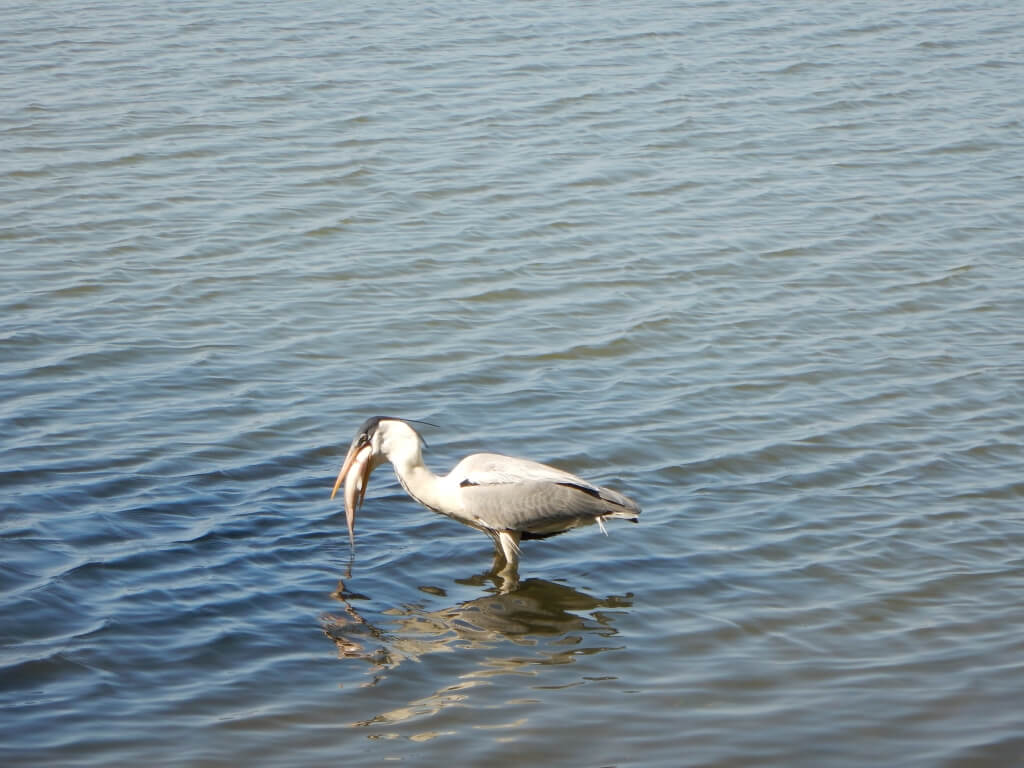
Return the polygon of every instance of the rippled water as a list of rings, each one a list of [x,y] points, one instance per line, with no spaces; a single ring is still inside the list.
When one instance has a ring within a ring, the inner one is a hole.
[[[1020,10],[1014,2],[524,4],[6,3],[0,13],[0,243],[3,283],[0,328],[0,759],[6,765],[482,765],[1015,765],[1024,751],[1022,388],[1024,384],[1024,109]],[[486,537],[415,507],[386,470],[375,474],[350,555],[341,505],[326,496],[355,426],[379,412],[430,420],[428,463],[440,471],[475,449],[534,456],[629,493],[645,508],[640,522],[525,544],[520,591],[497,594]]]

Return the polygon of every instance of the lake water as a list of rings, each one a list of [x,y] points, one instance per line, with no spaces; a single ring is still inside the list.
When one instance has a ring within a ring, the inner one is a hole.
[[[6,2],[0,10],[0,340],[0,760],[5,766],[470,765],[661,766],[1011,766],[1024,759],[1024,156],[1024,17],[1017,2],[432,3],[194,2]],[[524,544],[521,590],[498,594],[487,537],[417,507],[385,467],[375,473],[350,552],[341,502],[327,495],[356,426],[377,413],[429,420],[427,463],[440,472],[477,449],[531,456],[624,491],[644,506],[641,521]]]

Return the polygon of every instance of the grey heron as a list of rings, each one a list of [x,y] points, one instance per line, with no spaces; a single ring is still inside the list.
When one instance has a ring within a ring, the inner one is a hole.
[[[422,455],[423,437],[404,419],[375,416],[362,424],[350,446],[331,493],[332,500],[343,482],[346,517],[350,541],[354,541],[354,515],[363,502],[371,472],[386,461],[390,461],[400,484],[411,498],[427,508],[490,535],[495,547],[494,571],[514,584],[517,580],[521,540],[547,538],[581,526],[597,523],[604,532],[604,521],[614,517],[636,522],[641,509],[637,503],[617,491],[590,483],[574,474],[530,460],[491,453],[476,453],[461,460],[448,475],[438,476],[425,466]]]

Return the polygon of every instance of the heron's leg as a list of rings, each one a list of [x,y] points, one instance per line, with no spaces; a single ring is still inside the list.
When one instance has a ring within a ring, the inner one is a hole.
[[[495,541],[495,549],[490,572],[494,574],[498,573],[505,566],[505,559],[501,551],[500,545]]]
[[[507,560],[504,556],[499,533],[495,531],[487,531],[492,540],[494,547],[494,551],[491,569],[491,573],[495,574],[505,566]]]
[[[506,562],[505,567],[500,570],[497,575],[506,580],[506,586],[507,590],[514,589],[518,582],[518,567],[520,555],[519,543],[520,539],[520,533],[515,531],[498,531],[498,543],[500,543],[502,553]]]
[[[506,530],[498,532],[498,540],[500,544],[503,555],[509,567],[517,569],[520,555],[520,549],[519,545],[521,534],[517,531],[510,531]]]

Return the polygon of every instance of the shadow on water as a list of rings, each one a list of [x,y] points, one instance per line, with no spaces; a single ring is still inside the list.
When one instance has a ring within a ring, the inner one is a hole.
[[[333,596],[345,610],[322,617],[325,634],[337,645],[339,658],[368,662],[371,679],[365,685],[374,686],[402,663],[420,661],[428,654],[459,653],[459,682],[407,707],[380,715],[355,725],[400,721],[419,714],[444,708],[448,698],[460,696],[458,692],[482,683],[486,677],[504,674],[534,674],[542,666],[571,664],[580,656],[622,649],[622,644],[611,641],[618,633],[613,624],[616,613],[633,605],[632,593],[596,598],[566,585],[535,578],[524,580],[514,592],[504,592],[499,581],[491,574],[484,573],[458,582],[470,586],[489,586],[485,595],[440,609],[431,609],[422,604],[408,604],[385,610],[375,622],[367,619],[356,605],[370,597],[349,591],[341,579]],[[436,587],[420,587],[426,594],[444,597],[445,591]],[[474,653],[504,647],[501,652]]]

